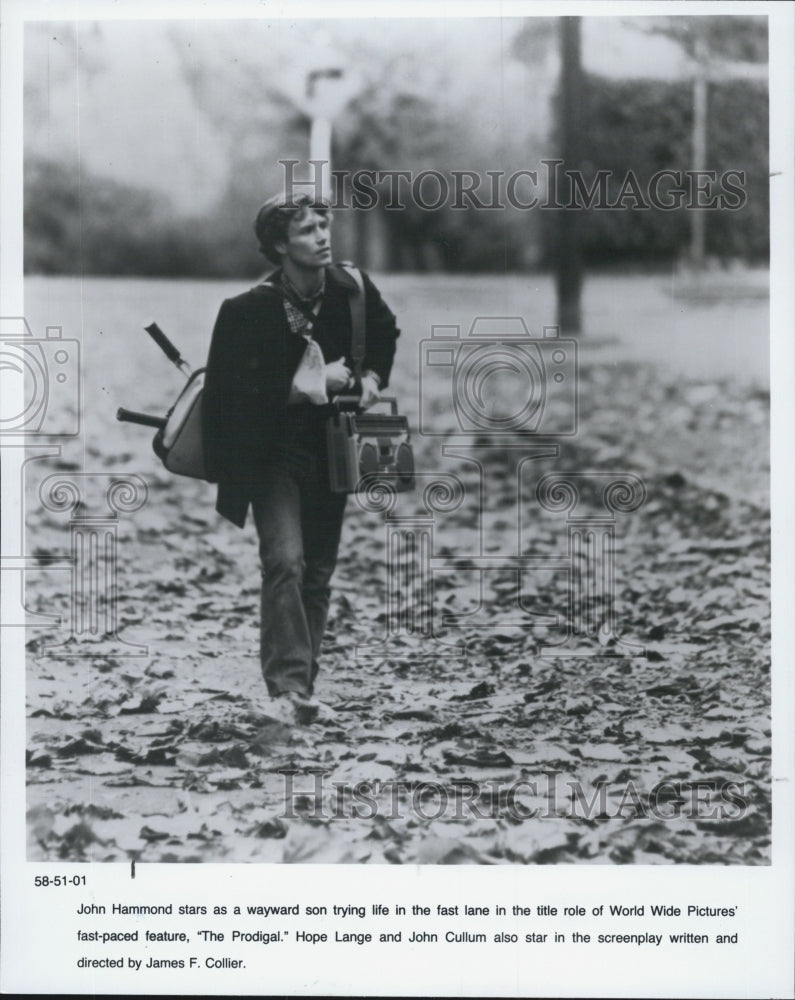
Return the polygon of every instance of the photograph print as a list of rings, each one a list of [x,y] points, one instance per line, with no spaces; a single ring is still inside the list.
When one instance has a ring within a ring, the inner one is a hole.
[[[23,405],[2,423],[4,474],[18,484],[21,516],[11,529],[16,618],[25,638],[28,861],[542,865],[770,865],[771,829],[768,17],[764,13],[603,17],[29,21],[24,28],[24,316],[2,317],[3,367],[26,375]]]

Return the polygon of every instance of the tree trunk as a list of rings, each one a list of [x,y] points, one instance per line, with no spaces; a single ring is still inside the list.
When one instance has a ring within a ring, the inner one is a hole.
[[[580,109],[582,97],[582,76],[580,50],[580,17],[561,17],[560,22],[561,60],[561,72],[559,110],[559,129],[563,170],[579,170],[581,165],[580,144]],[[556,281],[558,316],[558,324],[565,333],[578,333],[581,328],[581,307],[582,267],[580,209],[556,209],[558,226],[558,247]],[[569,193],[567,184],[558,192],[561,203],[565,204]]]

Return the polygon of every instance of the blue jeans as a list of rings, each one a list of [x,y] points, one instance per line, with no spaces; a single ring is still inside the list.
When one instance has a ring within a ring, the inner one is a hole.
[[[296,448],[277,457],[269,473],[267,482],[252,502],[252,511],[258,534],[262,578],[261,601],[261,667],[269,692],[273,696],[290,691],[311,695],[318,670],[318,660],[329,609],[331,578],[335,568],[347,495],[330,492],[326,462],[316,454]]]

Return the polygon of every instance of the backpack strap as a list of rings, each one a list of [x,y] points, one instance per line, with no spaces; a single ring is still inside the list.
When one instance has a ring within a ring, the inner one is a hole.
[[[365,292],[361,273],[358,268],[351,264],[345,262],[337,265],[352,278],[356,285],[356,290],[352,292],[349,298],[352,326],[352,340],[351,355],[354,367],[354,376],[358,385],[361,380],[361,366],[366,352],[366,331]]]

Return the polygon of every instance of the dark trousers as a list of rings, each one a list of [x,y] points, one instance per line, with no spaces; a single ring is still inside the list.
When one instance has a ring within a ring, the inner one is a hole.
[[[261,666],[269,693],[275,695],[289,691],[311,695],[318,670],[318,660],[329,609],[331,577],[335,568],[347,495],[330,492],[326,464],[317,454],[293,448],[274,463],[265,484],[251,505],[258,534],[262,577],[261,602]]]

